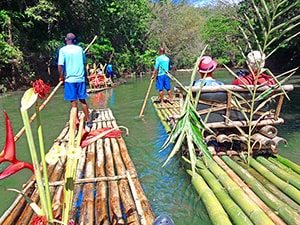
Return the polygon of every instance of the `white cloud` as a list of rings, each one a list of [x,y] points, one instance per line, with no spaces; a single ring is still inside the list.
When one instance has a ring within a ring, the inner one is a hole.
[[[228,4],[236,4],[241,0],[190,0],[189,2],[195,6],[196,7],[201,7],[206,6],[213,5],[218,2],[220,2]]]

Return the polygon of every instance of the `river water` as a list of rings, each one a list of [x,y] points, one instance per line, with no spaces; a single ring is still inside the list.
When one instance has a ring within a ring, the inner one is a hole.
[[[118,125],[129,127],[130,135],[124,138],[130,155],[135,165],[147,197],[151,203],[155,214],[157,216],[163,213],[169,214],[177,225],[188,224],[211,224],[204,207],[193,187],[190,183],[190,177],[186,174],[180,159],[175,157],[164,168],[162,166],[168,154],[170,149],[159,151],[167,136],[166,132],[160,122],[149,99],[144,112],[144,120],[138,118],[150,80],[148,76],[141,78],[137,78],[127,79],[126,84],[121,85],[109,90],[89,95],[88,102],[90,107],[99,108],[107,107],[111,108],[117,121]],[[279,151],[280,154],[299,164],[300,164],[300,152],[298,147],[300,143],[299,132],[300,134],[300,106],[299,102],[300,94],[300,88],[295,87],[295,91],[289,94],[290,101],[285,101],[281,115],[285,120],[285,124],[277,126],[279,131],[279,136],[285,137],[288,142],[287,146],[279,145]],[[61,87],[53,97],[41,114],[45,139],[45,149],[49,149],[56,138],[63,128],[69,116],[70,104],[63,100],[63,88]],[[31,172],[27,170],[23,170],[18,173],[4,180],[0,180],[0,215],[2,215],[12,202],[16,195],[15,193],[5,190],[6,187],[21,189],[22,184],[31,176]],[[0,96],[0,110],[6,110],[11,120],[15,135],[22,127],[21,117],[19,109],[20,102],[23,92],[15,92]],[[16,142],[17,150],[17,158],[26,161],[30,161],[30,157],[28,149],[25,134]],[[3,116],[0,116],[0,143],[2,148],[5,142],[5,122]],[[232,78],[224,71],[217,71],[215,77],[230,85]],[[175,73],[176,78],[185,84],[189,84],[190,73],[184,72]],[[153,85],[149,96],[157,95],[158,93]],[[0,171],[9,164],[0,164]]]

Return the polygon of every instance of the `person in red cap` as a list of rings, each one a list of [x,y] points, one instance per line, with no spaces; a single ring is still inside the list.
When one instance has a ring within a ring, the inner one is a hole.
[[[86,124],[90,129],[93,125],[90,118],[88,110],[88,106],[85,99],[88,97],[86,90],[85,73],[85,69],[84,65],[86,61],[85,55],[83,50],[80,46],[76,45],[76,36],[72,33],[68,33],[65,38],[66,45],[59,50],[58,65],[58,71],[60,76],[59,81],[64,81],[64,99],[71,102],[72,107],[78,108],[78,99],[81,104],[82,108],[86,118]]]
[[[203,56],[200,60],[198,67],[198,71],[201,76],[201,79],[195,81],[193,85],[194,86],[201,86],[199,85],[206,86],[216,86],[223,85],[223,83],[213,78],[213,72],[214,72],[216,68],[218,63],[215,61],[209,56]]]
[[[154,70],[151,79],[154,79],[157,73],[156,82],[156,89],[159,90],[160,101],[161,105],[164,101],[164,95],[163,91],[164,89],[168,91],[167,92],[169,97],[169,102],[172,103],[173,103],[173,99],[172,95],[170,78],[169,77],[169,76],[165,74],[170,71],[168,70],[171,68],[170,63],[170,58],[165,55],[165,51],[163,47],[159,48],[159,52],[160,56],[157,57],[155,61]]]

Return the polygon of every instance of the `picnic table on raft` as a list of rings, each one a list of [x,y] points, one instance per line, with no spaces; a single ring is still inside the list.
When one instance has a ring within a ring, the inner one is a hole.
[[[79,159],[76,174],[74,189],[73,205],[70,217],[75,220],[76,224],[92,225],[93,224],[112,224],[151,225],[155,219],[151,206],[147,198],[139,181],[136,169],[128,153],[125,141],[122,136],[117,138],[101,138],[94,142],[83,148],[85,154]],[[48,170],[51,195],[53,206],[54,217],[61,216],[63,193],[66,156],[54,165],[49,165]],[[20,194],[2,216],[0,219],[0,225],[25,224],[29,224],[34,214],[32,209],[26,201]],[[92,113],[93,123],[92,130],[107,127],[118,127],[117,123],[111,110],[107,108],[105,109],[93,109]],[[35,177],[33,176],[23,185],[23,192],[33,201],[39,203],[38,191],[36,185]],[[57,145],[64,146],[68,143],[69,137],[68,133],[70,128],[68,121],[58,137],[54,140],[53,145]]]

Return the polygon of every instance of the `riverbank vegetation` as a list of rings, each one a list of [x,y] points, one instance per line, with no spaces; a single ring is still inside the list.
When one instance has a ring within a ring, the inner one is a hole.
[[[78,44],[85,48],[97,34],[97,38],[86,54],[89,63],[113,63],[117,75],[124,73],[139,73],[151,70],[159,46],[165,47],[167,53],[171,58],[174,67],[179,69],[192,68],[199,55],[206,45],[210,46],[205,53],[212,55],[219,63],[232,67],[243,66],[244,60],[239,47],[245,52],[249,51],[247,42],[264,41],[264,32],[256,32],[258,36],[249,40],[245,40],[240,28],[247,32],[249,20],[252,25],[251,29],[259,30],[261,25],[256,17],[254,3],[258,0],[245,0],[237,4],[230,4],[220,0],[216,4],[204,7],[196,7],[187,1],[173,1],[169,0],[159,1],[140,0],[130,1],[109,1],[57,0],[48,1],[42,0],[36,1],[30,0],[26,1],[6,0],[0,2],[0,82],[1,90],[17,89],[41,77],[49,83],[56,84],[58,80],[56,64],[58,49],[64,45],[64,36],[69,32],[74,32],[78,38]],[[279,13],[274,24],[280,24],[287,21],[293,29],[284,31],[277,28],[278,32],[282,32],[281,38],[297,36],[287,43],[282,43],[281,39],[274,39],[266,51],[273,49],[280,43],[279,49],[268,59],[267,66],[278,71],[297,66],[299,62],[299,17],[300,5],[299,1],[285,0],[278,10],[285,9],[287,5],[291,6],[288,14],[283,11]],[[266,5],[263,12],[267,13],[271,5]]]

